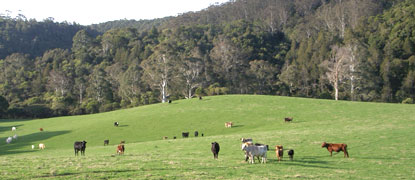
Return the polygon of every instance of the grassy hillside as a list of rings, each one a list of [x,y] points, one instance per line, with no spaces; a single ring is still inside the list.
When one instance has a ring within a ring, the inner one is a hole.
[[[386,179],[415,178],[415,145],[414,141],[415,109],[414,105],[351,102],[268,96],[233,95],[206,97],[202,100],[195,99],[175,101],[171,104],[158,104],[100,114],[21,121],[7,120],[0,120],[0,176],[12,179],[19,178],[48,178],[52,177],[66,179],[80,178],[155,179],[237,179],[297,178],[320,179],[340,178],[345,179]],[[268,144],[273,148],[268,154],[268,163],[251,165],[244,162],[239,139],[242,137],[251,137],[256,142]],[[326,149],[321,148],[322,141],[348,144],[350,157],[346,160],[341,152],[330,157]],[[295,149],[294,161],[290,162],[286,156],[282,162],[277,163],[273,147],[277,144],[281,144],[286,148]],[[76,139],[88,141],[85,157],[73,157],[73,143]],[[218,160],[213,160],[209,144],[216,140],[221,146]],[[115,146],[121,139],[126,141],[126,154],[122,156],[115,156]],[[30,145],[40,143],[46,144],[46,150],[31,150]],[[18,140],[9,144],[5,144],[5,138],[18,133]],[[181,139],[182,131],[190,131],[191,137],[187,139]],[[225,121],[233,121],[235,126],[229,129],[224,127]],[[285,123],[283,118],[289,116],[295,117],[293,123]],[[205,137],[192,137],[195,130],[204,133]],[[110,146],[103,146],[103,139],[110,139]],[[120,127],[113,127],[113,121],[119,121]],[[12,126],[18,127],[16,132],[11,131]],[[170,140],[161,140],[163,136],[168,136]],[[46,131],[40,132],[41,127]],[[173,140],[174,135],[179,139]]]

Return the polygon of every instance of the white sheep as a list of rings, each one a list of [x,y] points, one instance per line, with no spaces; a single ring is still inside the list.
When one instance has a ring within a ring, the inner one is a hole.
[[[45,147],[46,146],[42,143],[40,144],[39,145],[39,149],[44,149]]]
[[[16,127],[12,127],[12,131],[16,131]]]

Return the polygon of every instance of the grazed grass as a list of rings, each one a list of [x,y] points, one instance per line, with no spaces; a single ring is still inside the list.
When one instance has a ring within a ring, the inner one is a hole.
[[[244,96],[234,95],[230,96],[206,97],[201,101],[196,99],[176,101],[172,104],[159,104],[93,115],[21,121],[0,121],[0,138],[4,140],[15,133],[11,131],[11,126],[17,126],[19,139],[11,144],[0,143],[0,179],[180,179],[361,179],[415,179],[415,145],[414,140],[415,106],[395,104],[349,102],[267,96]],[[251,137],[256,142],[268,144],[272,150],[268,152],[268,163],[251,165],[244,161],[239,141],[240,137]],[[331,158],[327,150],[320,147],[323,141],[348,143],[350,158],[343,158],[343,153],[335,154]],[[276,144],[282,144],[287,149],[295,149],[294,161],[289,161],[286,154],[282,162],[276,160],[273,150]],[[86,157],[74,157],[73,144],[75,140],[87,140]],[[214,160],[209,146],[212,141],[220,142],[221,149],[218,160]],[[126,140],[126,153],[122,157],[115,154],[116,144],[121,140]],[[46,143],[46,150],[31,150],[30,144]],[[224,128],[225,121],[234,121],[236,128]],[[190,131],[191,137],[186,139],[180,137],[182,131]],[[293,123],[284,123],[283,118],[289,116],[295,117]],[[205,133],[205,137],[193,137],[194,130]],[[103,146],[103,139],[110,139],[110,146]],[[120,127],[113,127],[113,121],[120,121]],[[169,140],[160,140],[164,136],[168,136]],[[40,127],[44,128],[45,132],[39,132]],[[176,141],[170,138],[177,135]]]

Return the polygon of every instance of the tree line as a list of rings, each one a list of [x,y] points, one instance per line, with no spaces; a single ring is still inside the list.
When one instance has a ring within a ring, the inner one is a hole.
[[[257,1],[249,0],[230,1],[224,5],[210,7],[198,13],[187,13],[147,30],[132,28],[112,29],[98,35],[86,29],[79,30],[72,38],[72,46],[68,48],[53,48],[46,51],[40,57],[23,52],[11,54],[0,60],[0,110],[4,117],[14,118],[23,117],[33,117],[37,118],[103,112],[117,109],[197,96],[227,94],[263,94],[360,101],[413,103],[415,92],[415,66],[413,26],[415,7],[415,1],[333,0],[292,1],[272,0]]]

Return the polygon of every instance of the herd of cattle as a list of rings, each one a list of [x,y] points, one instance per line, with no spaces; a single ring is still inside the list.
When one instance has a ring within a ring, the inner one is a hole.
[[[267,159],[267,151],[269,151],[269,146],[264,144],[258,143],[254,144],[252,138],[241,138],[241,150],[244,151],[245,161],[248,161],[253,164],[255,161],[255,157],[262,163],[266,163]],[[339,144],[329,143],[323,142],[321,147],[325,148],[329,151],[331,157],[333,151],[338,153],[340,151],[344,152],[344,157],[349,157],[347,150],[347,144]],[[75,141],[74,146],[75,156],[78,156],[78,152],[80,151],[82,156],[85,156],[86,144],[88,142],[84,141]],[[211,142],[211,150],[215,159],[218,159],[219,152],[220,150],[220,146],[218,142]],[[275,150],[276,156],[279,162],[283,159],[284,149],[282,145],[276,145]],[[125,150],[125,141],[121,141],[118,145],[116,151],[117,155],[123,155]],[[287,153],[290,159],[293,160],[294,153],[294,149],[288,149]],[[13,139],[17,139],[17,133],[13,137],[9,137],[5,140],[7,144],[11,143]],[[182,132],[182,138],[189,138],[189,132]],[[226,122],[225,125],[226,128],[231,128],[233,124],[232,122]],[[291,117],[287,117],[283,119],[286,122],[290,122],[294,119]],[[45,149],[45,144],[41,143],[38,145],[39,149]],[[198,137],[199,133],[198,131],[195,131],[193,136]],[[104,140],[104,146],[109,144],[109,140]],[[118,127],[120,122],[114,122],[114,126]],[[16,127],[12,127],[12,131],[16,131]],[[163,139],[168,139],[168,137],[164,135]],[[38,130],[43,131],[43,127]],[[32,144],[32,149],[36,148]],[[201,134],[202,138],[204,135],[202,132]],[[172,139],[176,139],[175,135]]]

